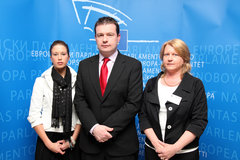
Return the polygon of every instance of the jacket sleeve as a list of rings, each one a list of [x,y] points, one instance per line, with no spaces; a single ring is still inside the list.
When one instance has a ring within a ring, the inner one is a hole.
[[[147,111],[147,101],[146,97],[148,88],[149,88],[149,84],[151,80],[148,80],[148,81],[144,90],[144,92],[142,98],[142,103],[140,111],[138,115],[139,119],[139,122],[141,133],[144,134],[144,130],[150,128],[152,128],[152,126],[150,122],[148,116],[149,118]]]
[[[38,125],[43,124],[42,119],[42,113],[41,115],[42,110],[43,94],[43,79],[41,78],[37,78],[35,81],[33,89],[32,94],[30,105],[29,114],[28,118],[27,118],[31,125],[31,127],[34,127]]]
[[[195,84],[194,85],[194,99],[192,104],[191,121],[187,128],[187,130],[193,133],[199,138],[205,129],[207,125],[208,122],[207,115],[208,117],[207,112],[208,108],[207,107],[207,101],[204,86],[201,80],[197,79]]]
[[[83,61],[82,60],[79,64],[78,72],[77,76],[75,92],[74,103],[75,109],[81,123],[86,129],[89,132],[92,127],[96,124],[98,123],[95,117],[95,116],[89,107],[86,96],[84,92],[83,79],[83,75],[84,77],[83,71],[86,69],[83,63]]]

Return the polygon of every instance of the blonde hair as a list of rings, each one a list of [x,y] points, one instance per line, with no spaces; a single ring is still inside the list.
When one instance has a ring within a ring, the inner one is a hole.
[[[164,51],[166,46],[168,45],[174,48],[174,49],[182,59],[183,59],[184,63],[182,67],[182,77],[184,73],[189,72],[190,72],[191,68],[190,59],[190,53],[188,48],[185,42],[179,39],[173,39],[168,41],[163,44],[160,52],[160,59],[163,60]],[[161,68],[164,72],[165,68],[163,62],[161,65]]]

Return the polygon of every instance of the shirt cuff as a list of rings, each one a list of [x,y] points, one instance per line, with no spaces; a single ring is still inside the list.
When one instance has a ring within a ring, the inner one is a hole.
[[[90,129],[90,132],[93,136],[93,131],[95,128],[96,127],[99,125],[98,123],[96,124]]]

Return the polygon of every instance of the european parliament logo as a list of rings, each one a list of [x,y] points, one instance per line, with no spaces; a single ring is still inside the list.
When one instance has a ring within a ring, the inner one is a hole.
[[[72,0],[73,5],[76,16],[78,23],[82,26],[84,30],[87,30],[93,33],[94,31],[94,27],[95,23],[100,17],[107,16],[114,18],[118,23],[121,29],[120,32],[121,38],[119,43],[118,48],[121,51],[127,51],[128,49],[128,43],[159,43],[159,41],[157,40],[128,40],[128,30],[126,29],[128,24],[129,23],[133,21],[128,15],[110,5],[95,1],[89,0]],[[89,37],[89,41],[95,41],[94,37],[90,38]]]

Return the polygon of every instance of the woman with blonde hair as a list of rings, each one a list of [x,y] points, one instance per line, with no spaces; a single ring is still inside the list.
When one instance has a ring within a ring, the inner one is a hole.
[[[174,39],[166,42],[163,45],[160,52],[160,58],[162,61],[161,67],[162,71],[155,77],[149,80],[146,85],[143,96],[143,102],[141,110],[139,114],[139,120],[141,131],[146,135],[145,146],[145,160],[155,160],[159,159],[166,160],[199,160],[199,152],[198,147],[199,143],[199,139],[207,125],[207,103],[204,86],[201,80],[193,76],[189,73],[191,69],[190,60],[190,53],[186,43],[179,39]]]

